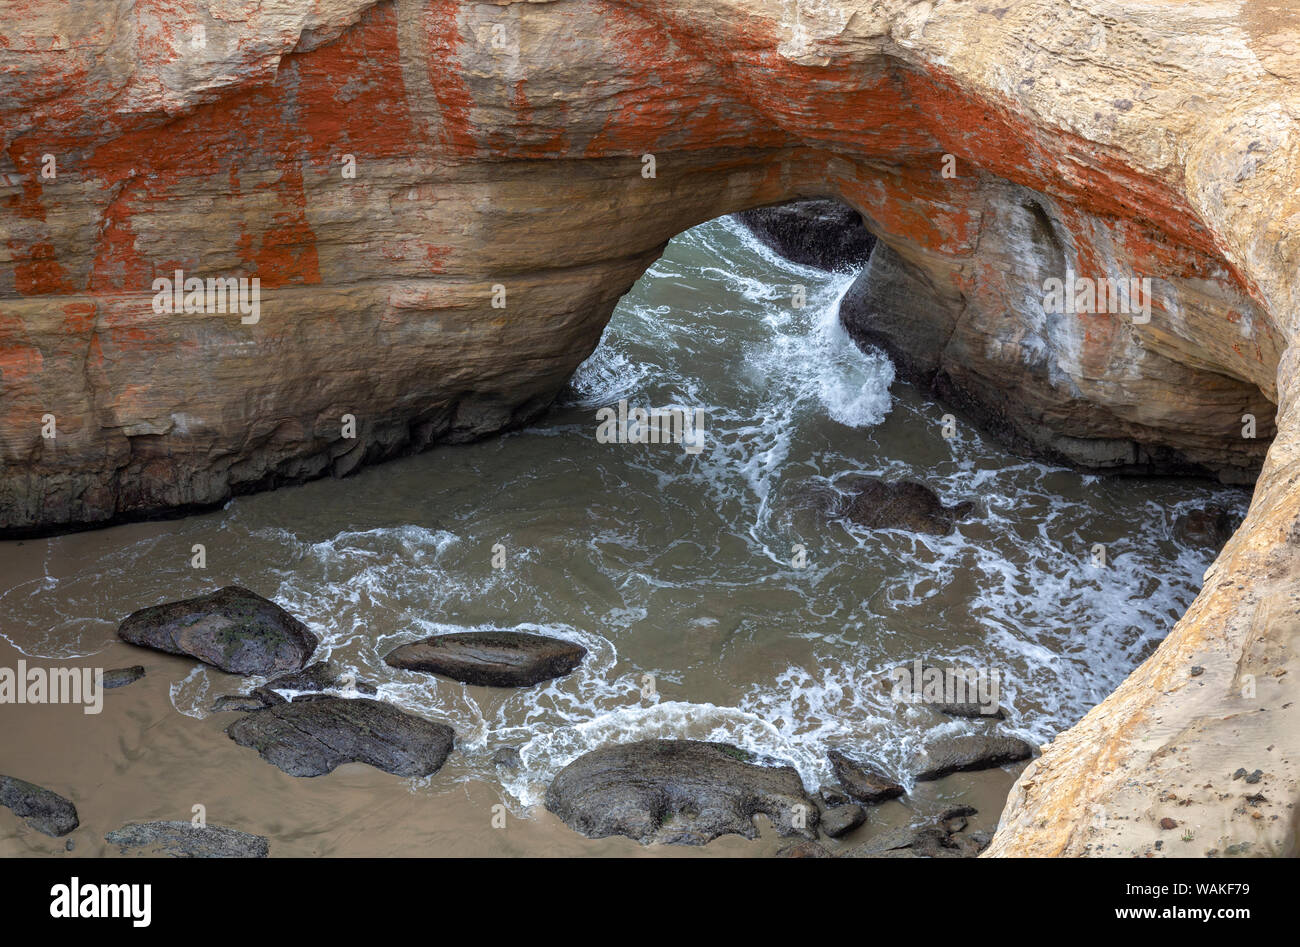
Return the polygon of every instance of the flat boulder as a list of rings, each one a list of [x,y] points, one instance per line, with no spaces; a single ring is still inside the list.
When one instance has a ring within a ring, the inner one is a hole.
[[[836,485],[849,493],[836,509],[838,515],[861,527],[869,529],[896,529],[941,536],[951,533],[956,522],[969,516],[974,511],[974,503],[967,501],[951,506],[944,505],[936,493],[924,484],[913,481],[887,481],[878,477],[856,476]]]
[[[72,802],[55,792],[17,778],[0,775],[0,804],[10,809],[33,829],[52,837],[61,837],[78,828],[79,821],[76,809]]]
[[[348,699],[322,695],[306,700],[297,700],[254,711],[225,728],[228,736],[241,746],[255,747],[263,758],[293,776],[309,777],[327,774],[343,763],[362,762],[398,776],[419,777],[431,775],[441,768],[453,746],[454,734],[451,727],[402,712],[386,703],[366,698]]]
[[[1032,758],[1034,747],[1022,739],[1000,735],[965,735],[940,739],[928,745],[916,763],[919,771],[916,777],[917,781],[932,781],[955,772],[988,769]]]
[[[265,858],[269,854],[268,838],[224,827],[211,825],[199,827],[185,821],[159,821],[129,824],[108,833],[104,838],[108,843],[118,847],[122,855],[133,849],[143,855],[162,854],[177,857],[212,858]]]
[[[577,758],[558,773],[547,792],[544,804],[573,830],[591,839],[622,835],[646,843],[702,845],[728,833],[754,840],[758,835],[754,817],[765,814],[781,835],[815,840],[819,812],[794,767],[760,765],[752,754],[728,744],[687,740],[650,740],[604,747]]]
[[[826,755],[834,774],[841,787],[850,798],[859,803],[871,805],[904,795],[904,787],[875,770],[853,760],[838,750],[830,750]]]
[[[587,653],[585,648],[562,639],[541,635],[509,631],[455,633],[435,636],[396,648],[385,657],[386,664],[402,669],[431,672],[471,685],[503,687],[527,686],[568,674],[579,665]]]
[[[303,624],[278,605],[242,587],[228,586],[206,595],[150,607],[132,613],[119,625],[118,636],[128,643],[172,654],[187,655],[227,672],[242,675],[271,675],[301,669],[319,644],[317,637]]]

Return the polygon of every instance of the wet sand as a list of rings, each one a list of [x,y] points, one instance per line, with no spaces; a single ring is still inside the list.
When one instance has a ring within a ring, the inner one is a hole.
[[[705,846],[645,846],[625,838],[584,839],[539,805],[522,818],[507,814],[505,828],[493,828],[494,807],[504,803],[500,789],[459,775],[455,751],[443,770],[426,780],[403,779],[362,764],[347,764],[321,777],[293,778],[262,760],[254,750],[237,746],[222,730],[241,715],[221,712],[199,720],[178,713],[171,705],[168,689],[191,673],[192,660],[149,653],[117,643],[91,659],[38,663],[47,667],[118,667],[142,663],[147,676],[130,685],[105,692],[102,713],[88,716],[79,705],[33,705],[3,708],[7,722],[1,772],[35,782],[74,801],[82,825],[67,837],[53,839],[30,828],[8,810],[0,809],[0,857],[44,855],[67,857],[118,857],[118,850],[104,841],[105,833],[132,821],[190,820],[196,803],[205,806],[207,822],[269,837],[271,857],[361,856],[536,857],[747,857],[771,855],[795,839],[782,838],[760,817],[760,839],[725,836]],[[961,774],[918,786],[911,799],[928,804],[961,803],[978,807],[968,831],[993,829],[1007,793],[1022,765],[980,773]],[[868,823],[838,841],[823,839],[822,844],[836,853],[911,820],[914,811],[900,801],[868,809]],[[0,641],[0,666],[14,667],[23,654]],[[233,693],[243,681],[234,675],[221,675]]]

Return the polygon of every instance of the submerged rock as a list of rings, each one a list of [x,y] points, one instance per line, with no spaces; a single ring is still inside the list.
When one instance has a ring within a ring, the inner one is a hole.
[[[0,775],[0,805],[7,807],[24,820],[32,828],[50,837],[60,837],[74,831],[80,825],[76,809],[71,801],[52,791],[17,778]]]
[[[166,854],[175,857],[219,858],[265,858],[269,854],[268,838],[228,828],[210,825],[199,827],[185,821],[158,821],[129,824],[108,833],[104,839],[125,855],[129,849],[145,849],[141,854]]]
[[[877,477],[856,475],[841,479],[837,484],[818,478],[793,482],[780,488],[777,501],[781,516],[795,533],[805,535],[818,532],[828,520],[846,519],[858,526],[870,529],[896,529],[945,536],[952,531],[956,522],[969,516],[976,506],[969,501],[946,507],[935,492],[920,482],[908,481],[890,482]]]
[[[1000,706],[996,706],[991,710],[986,710],[984,706],[977,701],[967,701],[950,703],[942,702],[930,705],[936,710],[947,715],[971,718],[984,718],[994,720],[1005,720],[1007,715],[1005,709]]]
[[[987,769],[1032,758],[1035,749],[1028,743],[1018,738],[1000,735],[966,735],[940,739],[927,746],[917,763],[919,770],[916,779],[920,781],[932,781],[955,772]]]
[[[838,750],[830,750],[827,754],[833,773],[846,794],[856,802],[872,805],[904,795],[904,788],[877,771],[854,761]]]
[[[946,535],[952,532],[956,522],[970,515],[975,505],[969,501],[946,507],[934,491],[923,484],[913,481],[889,482],[876,477],[858,476],[843,482],[840,486],[849,492],[849,497],[838,508],[838,513],[858,526],[870,529],[898,529],[934,535]]]
[[[751,753],[726,744],[688,740],[650,740],[601,748],[583,755],[559,772],[546,793],[545,806],[574,830],[590,839],[621,835],[646,843],[703,844],[728,833],[754,839],[759,834],[753,817],[766,814],[781,835],[798,835],[814,841],[819,812],[792,766],[757,766]]]
[[[1240,524],[1240,518],[1225,508],[1217,505],[1209,505],[1203,509],[1190,511],[1178,517],[1174,529],[1176,537],[1185,544],[1195,546],[1206,546],[1217,549],[1225,545]]]
[[[547,636],[509,631],[455,633],[435,636],[397,648],[385,657],[386,664],[409,670],[433,672],[470,685],[508,687],[526,686],[568,674],[578,666],[587,653],[585,648],[564,640]]]
[[[138,665],[124,668],[105,670],[103,675],[102,684],[103,689],[113,689],[131,684],[145,676],[145,670],[143,666]]]
[[[230,673],[245,675],[274,674],[301,668],[317,647],[318,639],[299,621],[275,603],[239,586],[228,586],[206,595],[150,607],[132,613],[119,625],[118,636],[128,643],[174,654],[188,655]]]
[[[216,698],[211,708],[212,712],[230,712],[235,711],[248,712],[262,709],[268,705],[259,697],[251,695],[223,695]]]
[[[825,530],[827,523],[841,518],[844,497],[830,482],[820,478],[784,481],[778,486],[774,502],[778,525],[801,537],[817,536]]]
[[[255,747],[262,757],[290,775],[308,777],[328,773],[344,762],[362,762],[398,776],[414,777],[431,775],[441,768],[453,746],[454,734],[450,727],[405,713],[388,704],[366,698],[348,699],[322,695],[314,699],[289,702],[258,710],[228,726],[225,731],[238,745]]]
[[[870,257],[875,240],[858,212],[837,200],[816,199],[798,201],[740,212],[735,216],[760,242],[786,259],[804,265],[831,271],[865,266]]]
[[[250,695],[259,699],[266,707],[287,702],[287,698],[278,692],[285,691],[300,694],[318,694],[329,690],[349,691],[366,696],[375,696],[378,687],[371,683],[357,680],[349,675],[339,672],[330,663],[321,661],[300,670],[281,676],[253,690]]]
[[[517,747],[507,746],[499,749],[493,754],[491,760],[494,765],[510,770],[519,770],[523,764],[520,751]]]

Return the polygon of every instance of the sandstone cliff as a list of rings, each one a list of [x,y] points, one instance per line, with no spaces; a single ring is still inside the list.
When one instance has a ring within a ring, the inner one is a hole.
[[[465,3],[443,0],[98,0],[95,17],[57,0],[18,0],[0,12],[0,528],[11,533],[98,524],[220,502],[233,493],[331,473],[434,443],[482,436],[537,415],[596,343],[614,305],[673,235],[710,217],[797,197],[838,197],[862,213],[879,240],[862,332],[927,334],[943,357],[915,366],[1022,437],[1074,461],[1108,468],[1200,468],[1240,481],[1263,466],[1250,516],[1210,572],[1203,593],[1164,644],[1116,693],[1051,745],[1016,785],[992,852],[1007,854],[1145,853],[1169,790],[1189,800],[1179,813],[1206,848],[1294,851],[1300,743],[1294,687],[1300,459],[1295,346],[1300,257],[1299,15],[1249,0],[983,4],[836,0],[569,0]],[[1044,314],[1042,281],[1063,269],[1083,276],[1152,279],[1150,322],[1105,314]],[[154,312],[155,279],[183,276],[259,278],[260,315]],[[1264,769],[1264,809],[1220,800],[1237,765]],[[902,294],[913,300],[903,326],[881,324]],[[1244,414],[1257,418],[1256,437],[1242,437]]]

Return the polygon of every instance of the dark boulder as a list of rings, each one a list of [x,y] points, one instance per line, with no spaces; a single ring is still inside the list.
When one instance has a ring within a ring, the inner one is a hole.
[[[202,596],[146,608],[130,614],[120,625],[117,636],[129,643],[169,653],[191,656],[229,673],[244,675],[276,674],[301,668],[317,647],[318,639],[306,626],[276,604],[242,587],[230,586]]]
[[[161,821],[129,824],[108,833],[104,839],[125,855],[130,849],[142,850],[137,854],[163,854],[175,857],[215,858],[264,858],[268,856],[269,845],[268,838],[224,827],[210,825],[199,827],[185,821]]]
[[[967,735],[940,739],[928,745],[916,764],[919,770],[916,779],[920,781],[932,781],[955,772],[987,769],[1032,758],[1035,749],[1028,743],[1018,738],[999,735]]]
[[[0,805],[7,807],[34,829],[50,837],[58,837],[68,834],[79,826],[77,811],[72,802],[55,792],[17,778],[0,775]]]
[[[400,776],[415,777],[427,776],[439,770],[453,747],[454,733],[450,727],[405,713],[390,705],[366,698],[348,699],[322,695],[310,700],[297,700],[258,710],[229,725],[225,731],[238,745],[255,747],[263,758],[290,775],[307,777],[326,774],[342,763],[361,762]]]
[[[838,750],[831,750],[826,754],[833,772],[845,793],[854,800],[860,803],[872,805],[904,795],[904,788],[877,771],[853,760]]]
[[[876,239],[865,226],[861,214],[837,200],[813,199],[754,209],[738,213],[736,217],[756,239],[784,258],[800,264],[830,271],[866,266]]]
[[[587,652],[580,646],[564,640],[547,636],[508,631],[455,633],[435,636],[397,648],[385,657],[386,664],[402,669],[431,672],[471,685],[505,687],[526,686],[568,674],[581,663]]]
[[[145,676],[145,670],[143,666],[138,665],[124,668],[105,670],[103,674],[102,687],[106,689],[114,689],[131,684]]]
[[[767,816],[780,834],[815,840],[818,811],[792,766],[758,766],[753,755],[728,744],[685,740],[650,740],[601,748],[579,757],[559,772],[547,792],[544,805],[574,830],[590,839],[621,835],[646,843],[703,844],[728,833],[754,839],[759,834],[753,818],[760,814]]]
[[[820,478],[792,481],[779,488],[776,503],[783,525],[798,535],[811,535],[819,532],[827,521],[845,519],[866,529],[896,529],[945,536],[952,532],[956,522],[969,516],[975,510],[975,504],[969,501],[946,507],[934,491],[923,484],[913,481],[892,482],[873,476],[855,475],[841,479],[834,484]]]
[[[829,838],[839,838],[857,828],[867,821],[866,811],[860,806],[855,804],[826,808],[821,812],[820,827],[823,833]]]
[[[934,491],[923,484],[913,481],[889,482],[877,477],[857,476],[841,482],[840,487],[848,491],[848,496],[838,509],[839,514],[859,526],[869,529],[898,529],[941,536],[951,533],[956,522],[969,516],[974,511],[974,504],[969,501],[946,507]]]

